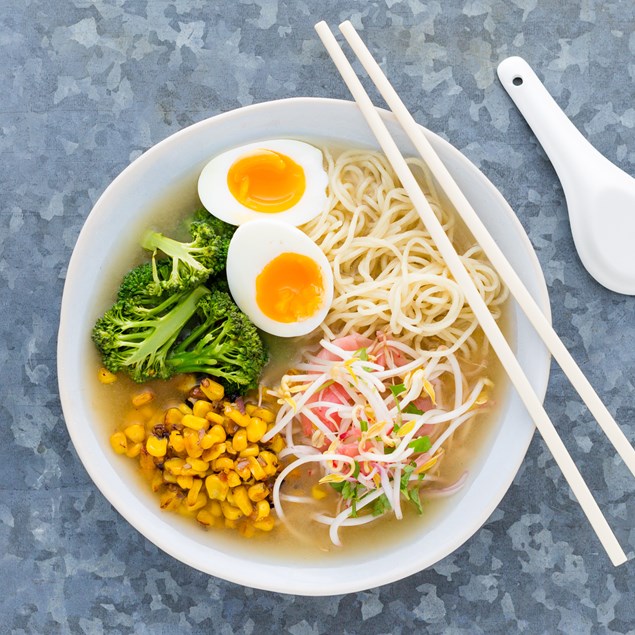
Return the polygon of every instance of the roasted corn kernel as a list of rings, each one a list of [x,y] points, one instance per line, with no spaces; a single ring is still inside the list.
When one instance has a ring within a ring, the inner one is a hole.
[[[210,500],[208,504],[208,508],[210,512],[213,516],[218,518],[222,517],[222,512],[221,503],[216,500]]]
[[[224,389],[222,385],[208,378],[204,378],[200,383],[200,388],[210,401],[219,401],[223,399],[224,395]]]
[[[274,454],[278,454],[287,446],[282,436],[278,434],[273,437],[269,443],[269,447]]]
[[[223,501],[226,499],[229,488],[226,479],[221,479],[219,475],[213,474],[204,479],[208,497],[213,500]]]
[[[202,453],[201,458],[205,461],[210,462],[216,459],[220,456],[225,453],[226,449],[226,443],[220,443],[206,450]]]
[[[126,436],[123,432],[118,431],[112,434],[110,438],[110,443],[114,451],[118,454],[122,454],[126,453],[128,444]]]
[[[208,413],[213,410],[213,406],[210,402],[200,399],[202,400],[197,400],[194,404],[192,408],[194,416],[205,418]]]
[[[149,390],[145,390],[139,393],[138,393],[132,397],[132,404],[135,408],[139,408],[148,404],[154,400],[155,395],[153,391]]]
[[[215,517],[206,509],[201,509],[198,513],[196,517],[197,521],[204,526],[209,527],[214,526],[215,521]]]
[[[235,451],[240,452],[246,449],[248,444],[247,435],[246,429],[239,429],[234,435],[232,441],[232,446]]]
[[[180,403],[178,406],[178,410],[184,415],[188,414],[192,414],[192,409],[185,403]]]
[[[245,457],[254,457],[259,455],[260,449],[257,444],[250,444],[244,449],[240,452],[239,456],[244,458]]]
[[[169,489],[161,495],[159,500],[161,509],[168,510],[175,510],[179,506],[181,501],[183,497],[179,491],[175,489]]]
[[[256,443],[262,439],[267,430],[267,424],[261,419],[257,417],[252,417],[249,424],[247,425],[246,432],[247,438],[250,443]]]
[[[185,465],[189,464],[190,468],[198,472],[206,472],[209,467],[209,463],[203,460],[196,458],[190,458]]]
[[[190,505],[194,504],[198,496],[201,491],[203,485],[203,481],[199,478],[193,478],[191,486],[189,487],[189,491],[187,497],[187,503]]]
[[[171,431],[169,438],[169,446],[177,453],[181,453],[185,451],[185,446],[184,439],[181,433],[177,431]]]
[[[275,524],[275,520],[273,516],[269,515],[260,520],[254,521],[253,525],[255,529],[267,532],[272,530]]]
[[[232,491],[235,504],[245,516],[250,516],[253,511],[253,506],[248,496],[247,489],[243,486],[238,486],[240,487],[235,487]]]
[[[245,538],[250,538],[254,536],[256,532],[255,528],[254,528],[252,523],[248,522],[241,522],[238,526],[238,530],[241,535]]]
[[[278,464],[276,459],[273,460],[262,455],[270,454],[266,452],[261,452],[257,459],[260,464],[263,468],[267,476],[272,476],[276,473],[278,468]]]
[[[191,503],[189,495],[186,497],[185,504],[186,511],[190,512],[190,513],[201,509],[205,507],[208,500],[206,495],[202,491],[195,497]]]
[[[158,492],[164,485],[164,476],[159,469],[155,469],[151,481],[151,487],[154,492]]]
[[[213,437],[208,434],[205,434],[201,439],[200,437],[199,443],[200,447],[204,450],[207,450],[212,447],[215,443],[215,441]]]
[[[147,406],[150,402],[154,401],[155,393],[151,390],[145,390],[138,393],[132,398],[132,405],[136,408],[140,408],[143,406]]]
[[[228,471],[234,469],[234,461],[230,458],[226,456],[222,456],[218,458],[213,462],[213,470],[217,472],[224,471]]]
[[[167,459],[164,463],[164,469],[176,475],[180,475],[182,469],[185,464],[185,460],[178,457]]]
[[[250,471],[256,480],[266,480],[267,475],[263,468],[253,456],[248,457]]]
[[[141,418],[146,422],[150,422],[150,421],[155,414],[155,410],[152,406],[148,405],[143,406],[139,407],[135,410]]]
[[[222,425],[216,424],[209,429],[207,433],[214,441],[214,443],[221,443],[225,441],[227,437],[226,432]]]
[[[268,487],[263,483],[256,483],[248,488],[247,492],[250,499],[255,502],[263,501],[270,493]]]
[[[271,465],[277,467],[278,463],[277,456],[271,452],[264,449],[259,455],[259,459],[262,459],[267,465]]]
[[[239,426],[244,428],[248,425],[251,419],[249,415],[241,413],[238,409],[231,406],[229,406],[224,409],[224,413],[228,418]]]
[[[172,425],[180,423],[184,415],[178,408],[170,408],[165,412],[164,419],[164,423],[168,425]]]
[[[243,512],[236,506],[233,505],[226,501],[225,501],[220,504],[225,518],[231,520],[237,520],[243,516]]]
[[[270,511],[271,509],[269,504],[266,500],[262,500],[256,503],[256,507],[255,514],[256,514],[255,521],[257,522],[262,520],[270,515]]]
[[[241,484],[242,480],[238,473],[232,470],[227,473],[227,480],[229,487],[233,488],[238,486]]]
[[[320,485],[316,484],[311,489],[311,493],[312,497],[316,500],[323,500],[328,495]]]
[[[243,481],[246,481],[251,478],[251,473],[248,458],[238,459],[235,463],[235,470]]]
[[[250,414],[261,419],[266,423],[272,423],[275,419],[275,414],[269,410],[265,408],[259,407],[254,412]]]
[[[125,428],[124,431],[126,437],[134,443],[138,443],[142,442],[145,438],[145,427],[140,424],[134,424]]]
[[[128,458],[133,458],[137,457],[140,453],[143,447],[143,443],[141,442],[129,444],[125,454]]]
[[[187,489],[189,490],[192,486],[194,482],[194,476],[177,476],[176,480],[178,485],[183,489]],[[199,480],[201,479],[196,479]]]
[[[167,438],[160,439],[152,435],[147,438],[146,444],[146,449],[148,453],[152,456],[160,458],[166,455],[168,442]]]
[[[223,425],[225,421],[225,418],[221,414],[214,412],[208,412],[206,416],[207,419],[214,424]]]
[[[176,385],[176,389],[182,393],[187,394],[195,387],[197,382],[195,374],[189,373],[180,375]]]
[[[183,427],[181,431],[180,431],[184,439],[187,439],[191,437],[193,439],[198,442],[200,440],[200,436],[199,431],[186,427]]]
[[[110,384],[114,383],[117,379],[116,375],[106,369],[102,367],[98,371],[98,380],[103,384]]]
[[[205,430],[209,427],[210,423],[206,418],[197,416],[193,414],[187,414],[183,416],[181,421],[182,425],[195,430]]]
[[[200,445],[200,440],[198,435],[190,435],[184,437],[184,448],[187,453],[189,457],[197,458],[201,456],[203,452],[203,450]]]
[[[149,454],[145,448],[142,448],[139,457],[139,463],[140,467],[143,471],[147,471],[152,472],[156,467],[153,457]]]

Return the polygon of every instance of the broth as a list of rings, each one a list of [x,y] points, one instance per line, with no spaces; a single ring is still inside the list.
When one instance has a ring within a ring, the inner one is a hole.
[[[198,531],[207,533],[210,544],[222,548],[239,548],[250,553],[250,557],[260,560],[275,559],[280,562],[291,562],[299,557],[313,565],[327,564],[331,557],[341,557],[343,552],[353,561],[363,559],[369,544],[389,549],[392,542],[396,544],[413,539],[434,522],[448,504],[452,504],[461,493],[445,498],[427,498],[423,489],[422,498],[424,513],[420,515],[409,505],[403,506],[404,518],[398,521],[392,514],[368,524],[353,528],[343,527],[340,532],[344,548],[334,546],[329,539],[328,528],[314,521],[308,522],[306,505],[286,502],[284,508],[290,526],[279,523],[271,533],[258,532],[252,538],[246,539],[233,529],[195,527]],[[446,454],[442,463],[443,478],[449,482],[457,480],[464,471],[474,466],[495,431],[495,425],[506,397],[504,387],[500,382],[501,368],[494,356],[490,356],[496,368],[492,377],[497,387],[498,400],[493,411],[479,415],[457,431],[460,436],[451,453]],[[94,412],[107,413],[102,420],[104,428],[104,443],[108,446],[108,436],[113,432],[137,421],[131,406],[132,396],[145,389],[145,385],[137,384],[123,375],[114,384],[103,385],[95,381],[92,385]],[[156,380],[150,385],[156,396],[152,404],[153,422],[160,423],[163,410],[179,404],[187,394],[180,376],[167,381]],[[308,468],[301,471],[303,475],[286,479],[285,494],[307,494],[302,488],[302,481],[314,483],[317,468],[313,467],[313,475]],[[128,469],[132,461],[124,457],[116,457],[132,478],[131,486],[149,489],[149,483],[135,462],[135,469]],[[316,502],[310,512],[328,512],[336,503],[335,491],[324,501]],[[191,530],[193,519],[179,516],[175,513],[163,512],[172,516],[176,527]],[[89,376],[96,377],[100,365],[96,355],[92,361]],[[281,347],[285,356],[292,359],[293,355],[283,343]],[[386,535],[391,536],[390,543],[386,543]]]
[[[316,563],[334,554],[341,558],[342,550],[329,541],[328,528],[314,521],[307,522],[307,505],[286,502],[285,509],[291,530],[280,522],[271,533],[258,532],[249,541],[232,529],[211,528],[208,532],[210,543],[239,545],[257,559],[297,560],[298,557]],[[199,204],[196,194],[196,174],[163,196],[161,202],[146,209],[139,215],[138,232],[125,247],[131,258],[113,266],[113,270],[105,272],[103,294],[98,303],[98,309],[110,305],[122,275],[133,266],[147,259],[147,253],[135,245],[148,225],[176,238],[183,238],[184,222]],[[452,439],[452,452],[445,455],[440,463],[444,481],[452,482],[458,479],[464,471],[477,463],[495,432],[495,425],[507,396],[507,385],[499,362],[490,350],[486,356],[487,376],[494,382],[495,405],[487,414],[478,414],[456,432]],[[420,517],[410,505],[404,505],[404,519],[400,521],[391,515],[371,523],[353,528],[344,527],[340,530],[346,556],[353,559],[361,558],[368,545],[385,544],[387,535],[391,536],[390,542],[402,542],[424,530],[442,512],[448,501],[457,500],[459,493],[448,498],[426,499],[424,489],[421,494],[425,513]],[[95,381],[90,383],[94,411],[98,413],[103,427],[105,444],[109,435],[135,419],[131,407],[131,397],[144,387],[125,377],[120,377],[114,384],[103,385]],[[287,339],[264,335],[265,342],[270,351],[271,359],[263,374],[262,383],[272,387],[296,361],[302,348],[317,341],[319,336]],[[150,384],[156,396],[151,406],[157,423],[165,409],[183,401],[187,394],[181,377],[166,381],[155,381]],[[299,493],[302,481],[315,478],[316,465],[303,468],[303,475],[294,475],[287,480],[285,492],[291,493],[297,488]],[[499,325],[509,339],[512,329],[509,300],[503,306]],[[463,246],[473,242],[467,229],[458,221],[454,243]],[[323,501],[317,502],[311,511],[332,510],[337,497],[334,491]],[[100,365],[96,352],[89,362],[89,377],[96,377]],[[191,519],[174,515],[175,527],[184,528],[184,523],[193,524]],[[147,487],[141,476],[132,486]],[[337,153],[343,147],[330,144],[329,148]],[[483,347],[483,337],[479,330],[477,337]],[[125,457],[120,457],[121,462],[129,462]]]

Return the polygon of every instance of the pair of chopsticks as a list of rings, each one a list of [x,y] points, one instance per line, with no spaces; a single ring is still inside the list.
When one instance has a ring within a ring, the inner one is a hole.
[[[440,252],[454,278],[460,286],[481,327],[536,425],[613,564],[617,566],[627,561],[626,556],[520,365],[435,215],[401,153],[327,24],[321,21],[314,27],[371,129]],[[590,384],[466,198],[393,88],[350,22],[346,20],[339,28],[364,68],[419,153],[516,300],[631,472],[635,477],[635,450]]]

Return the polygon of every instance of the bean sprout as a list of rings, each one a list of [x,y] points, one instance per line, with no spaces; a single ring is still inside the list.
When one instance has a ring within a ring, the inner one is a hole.
[[[329,535],[333,544],[340,545],[339,528],[367,524],[389,512],[399,519],[403,517],[403,505],[407,500],[420,508],[420,489],[431,492],[433,488],[425,488],[425,477],[437,470],[444,452],[444,445],[457,429],[479,413],[487,400],[486,389],[492,383],[481,377],[466,390],[467,382],[455,353],[445,346],[433,351],[434,355],[423,355],[380,332],[375,339],[357,338],[368,345],[351,351],[351,336],[333,341],[321,340],[319,352],[306,352],[297,368],[284,375],[279,387],[267,393],[282,404],[277,421],[266,437],[284,432],[289,446],[280,453],[281,458],[296,457],[278,476],[273,488],[273,500],[278,517],[287,522],[282,504],[309,504],[315,502],[313,496],[281,494],[281,487],[290,472],[314,462],[320,466],[320,488],[329,484],[340,494],[339,511],[333,516],[320,512],[312,513],[315,520],[329,526]],[[457,490],[466,482],[463,476],[456,484],[438,490],[439,496]]]

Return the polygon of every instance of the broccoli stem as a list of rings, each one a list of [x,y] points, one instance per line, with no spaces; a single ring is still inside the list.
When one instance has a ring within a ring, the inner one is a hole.
[[[202,373],[227,380],[239,386],[246,386],[245,376],[238,367],[233,366],[229,366],[222,361],[216,358],[207,357],[203,358],[193,353],[175,356],[168,359],[168,366],[174,374],[189,373]]]
[[[179,373],[198,372],[206,372],[223,376],[239,383],[243,383],[234,370],[236,360],[226,354],[234,352],[237,344],[226,338],[226,323],[209,331],[200,340],[193,350],[188,352],[187,348],[192,341],[196,341],[202,329],[196,329],[200,332],[191,334],[195,337],[190,337],[178,346],[168,360],[169,366]],[[219,365],[225,370],[218,369]]]
[[[155,329],[151,335],[143,340],[135,352],[128,359],[125,365],[132,365],[139,362],[152,355],[167,343],[171,344],[178,336],[182,329],[194,314],[199,300],[210,291],[202,285],[197,287],[174,308],[168,313],[154,320]],[[158,312],[160,307],[150,310],[150,314]]]
[[[144,249],[155,252],[158,250],[173,258],[175,268],[179,261],[186,263],[195,270],[201,271],[205,271],[205,268],[197,259],[193,257],[191,252],[197,248],[192,249],[192,243],[183,243],[165,236],[159,232],[151,231],[147,231],[143,237],[141,245]]]
[[[173,354],[177,355],[182,352],[186,352],[190,345],[194,342],[200,341],[199,339],[207,334],[210,328],[208,323],[204,322],[194,328],[185,339],[180,342],[173,350]]]

